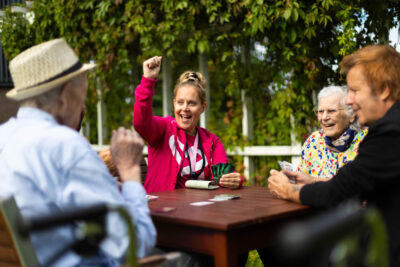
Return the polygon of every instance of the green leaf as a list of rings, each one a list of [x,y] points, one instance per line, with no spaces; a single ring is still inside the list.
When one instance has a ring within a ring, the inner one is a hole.
[[[293,9],[293,21],[296,22],[298,20],[299,14],[297,10],[298,9]]]
[[[289,8],[284,11],[283,16],[285,19],[286,20],[288,20],[290,18],[292,11],[292,10],[293,9]]]
[[[294,28],[292,28],[290,32],[290,43],[294,43],[296,39],[296,32]]]

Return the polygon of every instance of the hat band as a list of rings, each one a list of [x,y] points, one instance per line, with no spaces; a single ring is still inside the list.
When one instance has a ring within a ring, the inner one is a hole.
[[[33,87],[39,86],[43,84],[48,83],[62,77],[67,75],[78,70],[83,66],[81,62],[78,60],[75,64],[70,67],[59,74],[46,80],[34,85],[18,90],[18,91],[22,91],[27,90]]]

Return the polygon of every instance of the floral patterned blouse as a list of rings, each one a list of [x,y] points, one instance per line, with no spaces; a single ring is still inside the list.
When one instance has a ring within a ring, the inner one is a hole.
[[[303,145],[300,165],[298,166],[298,170],[316,177],[325,178],[330,178],[334,176],[342,166],[353,160],[357,156],[359,145],[368,132],[368,128],[362,128],[364,129],[356,134],[350,146],[346,151],[340,152],[334,152],[327,147],[325,143],[325,135],[322,130],[313,132]]]

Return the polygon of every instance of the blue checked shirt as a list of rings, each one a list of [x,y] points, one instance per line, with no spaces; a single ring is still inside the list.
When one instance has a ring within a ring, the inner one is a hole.
[[[117,184],[96,152],[92,150],[87,140],[71,128],[61,125],[49,114],[39,109],[23,107],[18,110],[17,118],[13,118],[0,126],[0,197],[14,196],[23,216],[38,216],[101,202],[124,206],[130,213],[136,228],[137,256],[142,258],[155,246],[156,231],[151,219],[143,186],[135,182],[125,182],[120,193]],[[100,252],[103,266],[119,265],[129,245],[129,237],[123,220],[116,214],[110,213],[107,218],[108,238],[100,245]],[[31,234],[31,239],[36,251],[39,261],[42,263],[66,245],[74,240],[72,225],[40,233]],[[82,258],[70,250],[52,266],[73,266],[83,264]]]

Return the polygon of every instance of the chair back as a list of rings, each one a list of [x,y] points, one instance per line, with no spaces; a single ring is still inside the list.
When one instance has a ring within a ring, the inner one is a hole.
[[[28,236],[24,237],[18,233],[17,225],[21,218],[21,215],[13,197],[10,197],[6,199],[0,199],[0,266],[6,266],[13,267],[15,266],[32,267],[40,266],[36,254],[35,250]]]
[[[99,205],[62,213],[57,215],[45,216],[23,220],[13,196],[6,199],[0,199],[0,267],[39,267],[40,265],[34,248],[28,235],[23,233],[44,229],[48,226],[62,225],[69,220],[75,220],[79,218],[85,218],[97,212],[101,213],[105,206]],[[106,207],[111,211],[118,212],[126,221],[130,237],[130,244],[128,262],[125,266],[135,266],[146,267],[162,265],[166,263],[175,263],[175,266],[180,266],[180,254],[176,252],[172,252],[162,255],[151,256],[137,261],[135,253],[135,238],[134,227],[130,219],[129,213],[122,207]]]
[[[374,266],[385,267],[389,266],[388,243],[387,233],[385,224],[378,210],[372,207],[367,208],[360,205],[358,201],[351,201],[333,210],[329,211],[307,221],[295,223],[285,228],[281,233],[279,252],[282,257],[288,263],[284,266],[297,266],[298,260],[308,259],[309,262],[307,266],[342,266],[361,267],[370,266]]]

